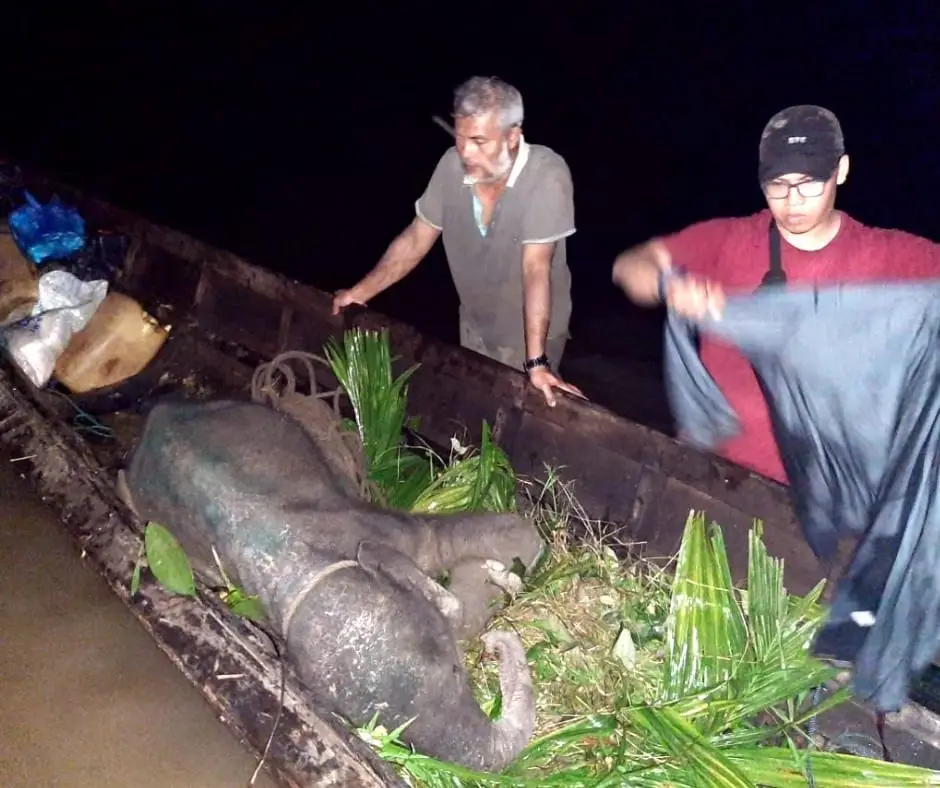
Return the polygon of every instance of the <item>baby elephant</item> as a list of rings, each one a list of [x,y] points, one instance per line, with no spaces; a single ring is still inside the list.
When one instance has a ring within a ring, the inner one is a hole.
[[[516,590],[520,580],[506,569],[517,559],[529,569],[545,547],[533,523],[514,515],[483,514],[420,516],[383,509],[362,500],[351,480],[337,469],[319,443],[293,418],[261,404],[218,400],[209,403],[159,403],[150,413],[138,446],[120,483],[125,502],[143,519],[162,523],[176,534],[199,573],[214,583],[212,546],[232,579],[260,600],[271,625],[286,640],[288,660],[319,703],[359,726],[376,715],[389,730],[410,721],[402,738],[422,753],[475,769],[499,771],[513,761],[531,738],[535,717],[531,677],[521,640],[512,632],[493,631],[484,636],[484,646],[500,660],[501,719],[491,722],[474,698],[456,641],[480,634],[504,589]],[[451,576],[447,590],[433,579],[446,572]]]

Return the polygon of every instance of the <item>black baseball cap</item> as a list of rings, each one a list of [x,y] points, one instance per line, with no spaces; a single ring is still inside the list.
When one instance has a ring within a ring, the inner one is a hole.
[[[789,107],[775,114],[767,123],[762,134],[759,149],[759,182],[765,183],[788,173],[804,174],[819,180],[828,180],[836,170],[840,159],[845,153],[843,134],[838,119],[830,110],[814,105],[799,105]]]

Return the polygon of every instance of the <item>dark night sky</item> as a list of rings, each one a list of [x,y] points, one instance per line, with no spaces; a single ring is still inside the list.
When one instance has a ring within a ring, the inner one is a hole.
[[[940,95],[940,16],[929,3],[833,0],[793,14],[801,4],[727,2],[402,4],[332,4],[321,11],[312,3],[241,4],[234,2],[33,4],[6,19],[4,140],[9,152],[113,201],[327,289],[350,284],[374,263],[394,234],[412,218],[413,204],[449,140],[429,116],[449,113],[453,86],[474,73],[497,74],[519,86],[526,102],[526,137],[554,148],[567,158],[574,177],[578,231],[569,254],[575,285],[574,336],[597,333],[630,312],[609,283],[609,267],[616,252],[651,235],[711,216],[749,213],[762,207],[755,177],[757,139],[768,116],[790,103],[822,103],[835,111],[842,121],[854,167],[839,204],[867,223],[904,228],[940,240],[933,185],[940,181],[936,136]],[[452,339],[456,336],[455,299],[439,248],[417,272],[374,305]]]

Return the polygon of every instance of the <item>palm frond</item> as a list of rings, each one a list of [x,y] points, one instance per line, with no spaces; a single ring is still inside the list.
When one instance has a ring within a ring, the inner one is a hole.
[[[666,625],[666,657],[660,699],[667,702],[706,690],[712,698],[727,697],[731,690],[731,680],[744,658],[747,636],[743,615],[734,595],[734,590],[720,529],[714,529],[711,536],[707,536],[704,516],[689,514],[675,573],[668,619]]]
[[[355,416],[355,427],[362,443],[370,489],[376,502],[396,509],[407,509],[429,482],[431,475],[431,459],[406,450],[403,441],[406,418],[407,382],[418,366],[413,366],[397,377],[393,377],[392,362],[388,333],[355,329],[344,333],[342,344],[332,339],[324,349],[333,372],[348,397]]]
[[[451,458],[449,465],[439,471],[426,488],[418,495],[411,508],[414,512],[441,513],[472,511],[485,511],[506,512],[515,510],[516,477],[507,456],[491,439],[489,425],[484,421],[479,454],[469,450],[461,456]]]

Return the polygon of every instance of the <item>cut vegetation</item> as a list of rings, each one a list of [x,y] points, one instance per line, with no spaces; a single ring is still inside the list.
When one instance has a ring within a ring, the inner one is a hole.
[[[821,584],[804,598],[789,596],[783,585],[783,564],[766,553],[758,522],[751,531],[747,589],[733,588],[720,527],[691,512],[679,553],[669,570],[645,561],[621,562],[581,515],[569,490],[549,475],[545,484],[526,483],[530,501],[525,513],[539,522],[552,550],[527,580],[525,591],[494,619],[492,627],[515,629],[525,642],[537,692],[538,716],[536,735],[518,760],[501,775],[477,774],[412,752],[378,721],[358,732],[414,786],[741,786],[894,787],[940,785],[940,772],[824,751],[805,732],[811,717],[848,699],[847,689],[824,694],[816,690],[834,680],[835,669],[809,656],[808,647],[823,618]],[[394,379],[387,334],[353,331],[326,349],[330,364],[352,404],[356,422],[346,426],[360,435],[372,499],[397,508],[426,512],[515,510],[517,481],[505,455],[491,440],[485,423],[480,450],[464,448],[455,439],[447,461],[425,448],[407,447],[404,438],[408,372]],[[479,646],[472,644],[467,659],[480,703],[495,718],[500,712],[499,686],[495,667],[480,660]],[[571,537],[571,520],[579,520],[579,537]]]

